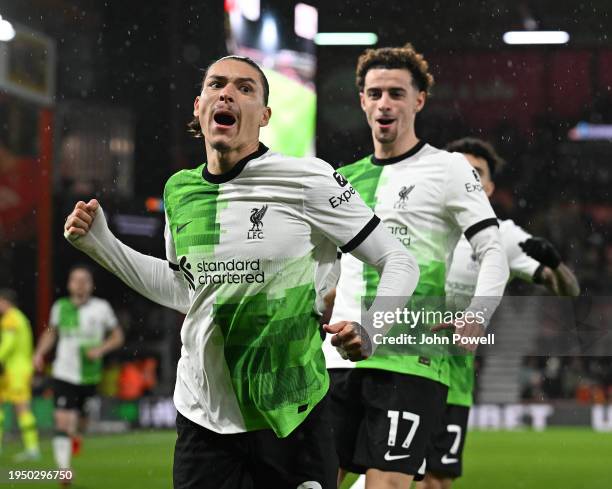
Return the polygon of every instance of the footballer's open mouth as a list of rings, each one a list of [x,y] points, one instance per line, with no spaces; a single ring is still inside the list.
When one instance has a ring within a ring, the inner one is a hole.
[[[228,111],[221,110],[216,112],[213,117],[213,119],[218,126],[225,127],[231,127],[235,124],[237,120],[234,114]]]
[[[386,117],[384,117],[376,119],[376,122],[382,127],[388,127],[395,122],[395,119]]]

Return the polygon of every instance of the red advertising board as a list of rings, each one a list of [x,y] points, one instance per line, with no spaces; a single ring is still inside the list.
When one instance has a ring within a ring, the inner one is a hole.
[[[591,52],[576,50],[566,51],[550,51],[530,49],[495,52],[476,52],[465,54],[436,54],[428,57],[436,79],[433,94],[428,107],[454,114],[461,114],[462,119],[471,127],[487,131],[507,122],[525,132],[529,131],[539,115],[547,113],[556,117],[572,119],[579,116],[589,108],[591,96]]]

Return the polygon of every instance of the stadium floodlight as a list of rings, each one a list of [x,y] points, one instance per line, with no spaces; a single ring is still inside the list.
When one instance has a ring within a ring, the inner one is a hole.
[[[589,141],[599,140],[612,141],[612,124],[595,124],[582,121],[568,131],[568,139],[575,141],[580,141],[591,140]]]
[[[566,44],[569,40],[570,37],[568,33],[564,31],[511,31],[504,33],[503,40],[506,44],[513,45],[525,45],[548,44]]]
[[[316,8],[310,5],[302,3],[297,3],[294,10],[294,30],[297,35],[308,40],[314,40],[318,30],[318,12]]]
[[[378,39],[377,34],[369,32],[320,32],[315,37],[315,43],[318,45],[373,45],[377,43]]]
[[[263,50],[267,52],[275,52],[278,47],[278,31],[275,19],[271,15],[267,15],[263,20],[263,24],[261,32],[261,39],[260,43]]]
[[[2,19],[2,16],[0,16],[0,41],[6,42],[10,41],[15,37],[16,33],[14,28],[10,22],[6,20]]]
[[[260,4],[260,0],[238,0],[238,6],[243,16],[250,21],[256,22],[255,21],[259,20],[261,11]]]

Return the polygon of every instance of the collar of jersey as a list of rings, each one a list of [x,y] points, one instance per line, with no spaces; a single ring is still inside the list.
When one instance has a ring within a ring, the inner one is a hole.
[[[206,164],[202,172],[203,179],[210,183],[217,184],[225,183],[237,177],[242,171],[248,162],[261,156],[269,150],[261,141],[257,150],[239,161],[230,171],[219,175],[210,173]]]
[[[371,158],[371,162],[375,165],[381,165],[379,166],[394,164],[414,155],[420,151],[426,143],[425,141],[421,140],[414,146],[406,152],[398,156],[384,159],[379,159],[372,155]]]

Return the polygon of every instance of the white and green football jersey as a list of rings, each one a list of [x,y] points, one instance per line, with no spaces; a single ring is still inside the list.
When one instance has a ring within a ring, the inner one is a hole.
[[[463,236],[455,249],[452,262],[446,282],[446,294],[449,305],[457,309],[463,309],[467,308],[474,295],[480,266],[469,242]],[[507,257],[511,275],[509,280],[516,278],[529,282],[533,281],[534,276],[541,264],[530,257],[518,245],[532,236],[510,220],[499,221],[500,233],[504,251]],[[450,384],[447,399],[448,404],[470,407],[473,403],[474,373],[474,355],[462,355],[450,357]]]
[[[83,305],[75,306],[67,296],[57,300],[52,306],[49,323],[51,327],[57,328],[58,340],[55,358],[52,368],[52,376],[57,379],[79,385],[87,385],[96,384],[101,381],[102,359],[90,360],[87,356],[87,350],[101,345],[110,331],[119,325],[112,307],[106,300],[92,296]]]
[[[345,176],[382,221],[385,226],[417,259],[420,270],[420,280],[412,297],[444,297],[446,276],[453,251],[462,233],[470,237],[489,226],[498,224],[477,174],[461,154],[443,151],[420,141],[412,150],[398,157],[382,160],[370,156],[339,169],[339,173]],[[425,377],[449,385],[448,358],[444,356],[430,357],[403,354],[380,346],[373,357],[356,364],[343,360],[327,338],[324,348],[328,368],[375,368]],[[362,297],[374,296],[378,283],[378,274],[374,269],[350,256],[342,256],[340,276],[331,323],[346,317],[360,317]]]
[[[191,304],[181,330],[182,348],[178,368],[174,399],[178,411],[193,422],[219,433],[233,433],[271,428],[282,438],[298,426],[328,390],[329,381],[325,367],[319,318],[324,308],[323,297],[331,288],[327,278],[336,260],[337,247],[349,252],[360,244],[378,224],[379,220],[344,178],[325,162],[314,158],[293,158],[271,152],[261,144],[259,151],[238,163],[229,173],[212,175],[205,165],[176,173],[167,182],[164,193],[167,220],[166,249],[168,260],[189,286]],[[345,318],[358,320],[358,315]]]

